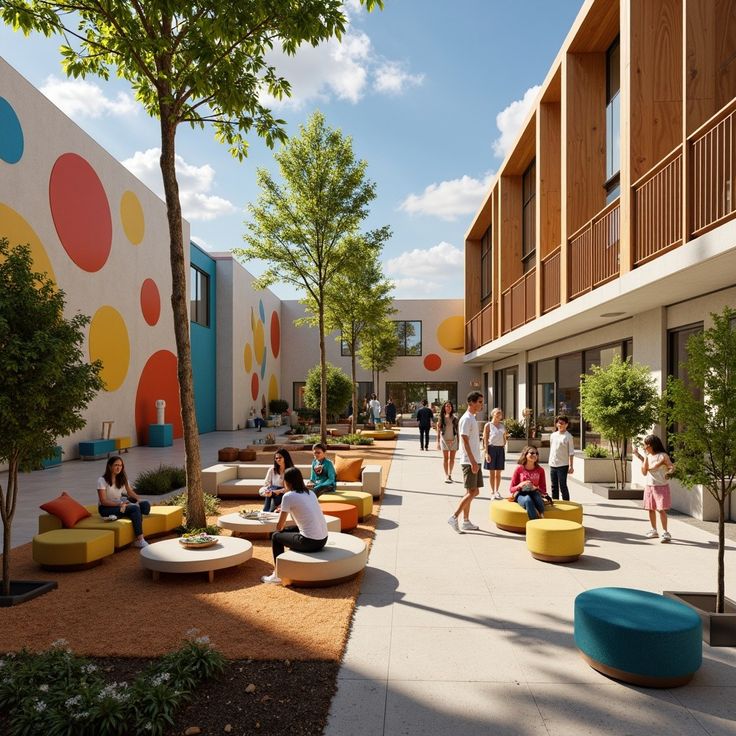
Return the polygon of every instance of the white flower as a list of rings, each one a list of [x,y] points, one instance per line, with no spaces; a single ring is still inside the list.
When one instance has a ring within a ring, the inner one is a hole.
[[[35,710],[40,713],[46,710],[47,706],[45,702],[37,700],[34,704]]]
[[[55,649],[61,649],[66,651],[70,651],[68,645],[68,640],[61,638],[52,642],[51,647]]]
[[[192,638],[196,637],[199,632],[199,628],[193,627],[186,632],[185,636],[188,638]]]
[[[205,635],[206,636],[197,637],[194,641],[195,643],[205,645],[209,645],[210,643],[210,637]]]
[[[65,701],[65,707],[68,709],[74,708],[81,703],[81,696],[77,695],[69,698]]]
[[[39,690],[42,692],[48,692],[49,688],[48,684],[42,684],[39,686]]]
[[[85,664],[87,665],[83,665],[81,669],[84,674],[90,674],[96,671],[97,670],[97,666],[93,664]]]
[[[152,686],[158,686],[169,681],[171,677],[170,673],[165,672],[155,675],[152,679]]]

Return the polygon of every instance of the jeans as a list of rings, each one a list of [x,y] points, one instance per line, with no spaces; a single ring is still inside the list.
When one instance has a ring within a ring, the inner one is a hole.
[[[307,553],[320,551],[325,545],[327,541],[326,537],[320,540],[311,539],[303,536],[299,531],[297,526],[284,527],[282,531],[272,533],[271,537],[273,558],[275,563],[278,556],[284,552],[286,547],[296,551],[307,552]]]
[[[142,516],[150,514],[151,505],[149,501],[143,500],[137,503],[129,502],[124,512],[121,512],[119,507],[107,506],[98,505],[98,510],[101,516],[105,517],[114,515],[120,518],[127,518],[131,520],[133,527],[135,536],[140,537],[143,533]]]
[[[267,512],[275,511],[281,504],[283,496],[283,492],[279,493],[273,492],[271,496],[264,497],[264,505],[262,511]]]
[[[430,428],[428,426],[427,428],[419,427],[420,439],[420,449],[428,449]]]
[[[536,519],[540,515],[544,513],[544,502],[541,495],[538,491],[534,491],[527,494],[519,494],[516,499],[517,503],[523,507],[526,511],[530,520]]]
[[[569,470],[569,466],[558,466],[556,467],[550,467],[551,489],[551,495],[554,500],[559,500],[558,488],[563,500],[569,501],[569,492],[567,483],[567,479]]]

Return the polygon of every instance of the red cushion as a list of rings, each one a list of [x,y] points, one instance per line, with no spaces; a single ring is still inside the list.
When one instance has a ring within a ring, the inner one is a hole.
[[[90,512],[83,506],[64,491],[63,490],[60,496],[40,506],[41,509],[55,516],[61,520],[63,527],[68,528],[72,528],[81,520],[90,516]]]

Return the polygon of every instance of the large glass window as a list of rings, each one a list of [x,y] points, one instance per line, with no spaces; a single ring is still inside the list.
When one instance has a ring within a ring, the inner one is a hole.
[[[556,413],[567,415],[569,419],[569,431],[573,436],[576,449],[580,447],[580,413],[579,409],[580,393],[580,376],[582,372],[582,353],[579,352],[563,356],[558,358],[557,377],[557,404]]]
[[[535,266],[536,231],[536,212],[535,208],[536,186],[536,162],[534,160],[524,173],[522,180],[522,249],[523,269],[525,274]]]
[[[605,185],[607,194],[606,203],[612,202],[620,193],[620,53],[620,45],[618,37],[609,48],[606,55],[606,181]]]
[[[591,373],[592,367],[595,365],[605,368],[611,364],[616,356],[622,357],[623,343],[616,343],[605,346],[586,350],[584,354],[584,372],[587,374]],[[591,425],[587,421],[583,421],[583,429],[584,433],[583,442],[583,446],[590,444],[601,444],[601,437],[599,433],[595,432]]]
[[[492,293],[492,235],[491,228],[488,228],[481,239],[481,300],[485,301],[491,297]]]
[[[426,398],[429,404],[436,413],[445,401],[451,401],[456,408],[458,407],[457,382],[385,382],[385,397],[391,396],[399,413],[415,415],[416,411],[421,405],[422,400]]]
[[[542,431],[547,432],[554,431],[554,418],[556,413],[555,390],[555,359],[550,359],[529,365],[529,384],[531,400],[530,404],[537,425],[542,427]]]
[[[507,418],[519,419],[519,415],[517,412],[517,399],[518,371],[516,367],[511,367],[494,372],[494,407],[498,407],[502,409]]]
[[[422,321],[412,321],[398,320],[393,322],[395,323],[399,343],[398,356],[418,356],[422,355]]]
[[[341,356],[346,356],[348,357],[352,355],[352,351],[351,351],[349,342],[341,337],[340,344],[341,352]]]
[[[668,331],[668,374],[681,379],[688,385],[696,398],[702,399],[702,393],[700,389],[689,382],[685,364],[688,358],[687,343],[690,337],[703,331],[703,323],[701,322]],[[669,428],[670,433],[675,433],[683,429],[679,423]]]
[[[190,265],[190,288],[191,292],[190,301],[190,320],[195,323],[208,328],[210,323],[209,308],[209,275],[194,265]]]

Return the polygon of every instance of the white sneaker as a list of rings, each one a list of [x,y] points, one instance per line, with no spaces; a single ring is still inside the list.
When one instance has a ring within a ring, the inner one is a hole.
[[[664,531],[661,536],[661,542],[664,543],[670,542],[672,538],[669,532],[665,531]]]
[[[502,496],[501,496],[500,492],[496,491],[493,496],[493,499],[496,500],[502,500]]]
[[[463,531],[475,531],[479,530],[479,526],[475,525],[468,519],[468,520],[463,521],[462,526],[463,527],[461,527]]]
[[[150,545],[149,544],[145,539],[140,539],[142,540],[135,540],[132,544],[132,546],[137,548],[141,548],[141,549],[146,547]]]
[[[447,476],[445,483],[450,484],[452,483],[452,480],[450,476]]]
[[[458,520],[455,516],[450,516],[448,520],[448,523],[455,532],[462,533],[459,527]]]
[[[274,571],[271,575],[263,576],[261,578],[261,582],[269,584],[281,584],[282,580],[278,577]]]
[[[646,533],[646,538],[656,538],[659,536],[657,530],[653,528]]]
[[[108,522],[112,522],[117,521],[117,516],[115,515],[111,515],[103,517],[103,521]]]

